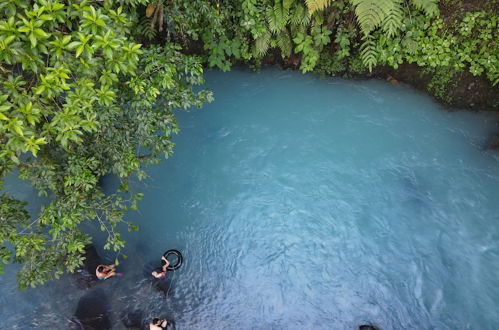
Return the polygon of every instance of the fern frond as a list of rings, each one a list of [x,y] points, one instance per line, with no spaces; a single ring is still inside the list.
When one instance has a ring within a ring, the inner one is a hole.
[[[284,29],[287,24],[289,20],[289,10],[284,7],[282,3],[276,2],[273,7],[268,7],[266,13],[267,22],[270,30],[272,33],[276,33]]]
[[[286,28],[277,35],[277,44],[281,51],[281,55],[283,58],[288,57],[292,54],[291,53],[293,45],[290,34],[289,33]]]
[[[394,7],[394,3],[398,0],[351,0],[355,8],[355,13],[357,17],[357,20],[364,34],[367,35],[372,31],[381,25],[384,20],[393,9]]]
[[[120,5],[136,7],[139,5],[146,5],[150,3],[152,1],[146,0],[119,0],[118,2]]]
[[[388,34],[389,37],[393,37],[398,31],[401,28],[404,15],[403,9],[401,3],[398,1],[394,1],[391,9],[390,9],[382,23],[382,28],[384,32]]]
[[[305,26],[309,24],[311,19],[311,17],[305,7],[300,4],[298,4],[294,9],[292,12],[292,15],[290,19],[290,22],[293,27],[300,26]]]
[[[255,42],[255,54],[259,57],[263,57],[267,52],[269,48],[271,35],[267,30],[266,32],[261,35]]]
[[[373,67],[376,66],[377,62],[377,57],[376,44],[371,35],[364,37],[364,42],[361,46],[361,58],[364,65],[368,67],[370,72],[371,72]]]
[[[438,1],[439,0],[411,0],[412,3],[417,9],[422,10],[428,15],[431,17],[437,16],[439,14]]]
[[[146,39],[151,40],[155,38],[157,33],[156,29],[152,28],[151,27],[151,19],[146,17],[145,17],[140,20],[140,21],[137,29],[140,35],[144,36]]]
[[[326,8],[332,1],[333,0],[306,0],[306,4],[308,9],[309,14],[311,15],[316,11],[322,10]]]
[[[283,6],[286,10],[289,10],[291,7],[295,2],[295,0],[282,0]]]

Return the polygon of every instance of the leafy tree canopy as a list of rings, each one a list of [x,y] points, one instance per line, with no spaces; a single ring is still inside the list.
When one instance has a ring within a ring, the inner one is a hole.
[[[28,179],[41,194],[50,196],[51,202],[43,207],[38,217],[32,220],[22,208],[22,204],[6,194],[0,195],[0,257],[4,263],[15,262],[23,265],[18,278],[20,287],[35,286],[60,275],[65,271],[73,271],[82,261],[81,254],[91,239],[80,230],[80,223],[95,220],[108,235],[106,247],[117,251],[125,245],[116,227],[122,222],[131,230],[138,228],[132,224],[123,220],[123,211],[129,208],[134,209],[142,194],[128,193],[127,179],[132,175],[145,176],[142,167],[172,153],[171,137],[178,129],[172,109],[199,106],[212,99],[208,91],[194,92],[192,86],[203,82],[201,58],[183,55],[173,42],[145,48],[133,41],[134,8],[121,6],[111,0],[99,2],[43,0],[11,0],[0,3],[0,56],[1,60],[0,105],[0,177],[17,168],[21,178]],[[112,173],[121,179],[120,191],[105,195],[98,183],[101,176]]]

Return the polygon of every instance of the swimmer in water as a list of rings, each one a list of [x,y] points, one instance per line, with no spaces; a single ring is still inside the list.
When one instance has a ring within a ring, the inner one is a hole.
[[[161,279],[166,277],[167,269],[167,268],[170,264],[168,260],[167,260],[163,255],[161,259],[162,265],[162,266],[158,268],[151,273],[152,276],[156,278]]]
[[[152,330],[158,330],[167,329],[168,323],[168,322],[166,319],[154,318],[150,324],[149,325],[149,329]]]

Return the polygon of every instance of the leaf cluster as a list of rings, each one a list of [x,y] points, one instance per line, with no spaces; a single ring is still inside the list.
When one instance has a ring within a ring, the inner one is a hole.
[[[58,277],[66,271],[73,272],[82,262],[84,248],[92,239],[82,231],[81,225],[86,222],[94,223],[108,234],[104,248],[118,252],[125,246],[119,228],[136,229],[135,225],[124,219],[124,211],[136,209],[141,193],[128,190],[128,182],[132,176],[145,177],[143,167],[171,154],[174,147],[170,137],[178,131],[173,109],[194,107],[212,99],[208,91],[195,92],[192,86],[203,82],[203,71],[200,57],[182,55],[177,44],[168,44],[146,48],[134,41],[133,34],[135,3],[124,7],[112,1],[96,2],[62,2],[55,0],[14,0],[0,4],[0,144],[0,178],[15,169],[22,179],[29,180],[36,189],[50,199],[34,220],[28,216],[20,202],[5,194],[1,196],[0,219],[0,256],[5,263],[13,262],[23,264],[18,278],[20,288],[34,286]],[[104,193],[99,183],[101,177],[110,174],[117,176],[121,182],[120,191]]]

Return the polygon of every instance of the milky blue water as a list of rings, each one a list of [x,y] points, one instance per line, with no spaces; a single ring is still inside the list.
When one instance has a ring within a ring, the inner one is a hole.
[[[179,329],[354,329],[361,324],[371,323],[383,329],[495,329],[499,321],[499,157],[482,149],[490,133],[497,130],[496,116],[463,112],[447,112],[426,96],[404,86],[394,86],[382,81],[350,81],[339,79],[320,79],[312,75],[269,69],[259,73],[240,71],[207,73],[207,86],[214,91],[216,101],[200,110],[178,113],[181,132],[175,139],[177,145],[173,158],[148,170],[150,178],[132,186],[146,193],[139,212],[127,214],[141,226],[139,233],[125,234],[128,244],[124,252],[129,257],[119,266],[126,276],[109,280],[97,286],[108,294],[116,329],[123,328],[117,317],[125,309],[141,309],[149,316],[167,316],[176,320]],[[64,328],[74,312],[78,301],[87,291],[78,289],[69,276],[29,292],[16,292],[13,268],[0,278],[0,323],[2,328]],[[175,273],[170,296],[164,300],[144,277],[143,266],[171,247],[183,251],[186,263]],[[12,183],[9,190],[32,202],[31,210],[36,213],[37,201],[30,189]],[[98,235],[96,244],[104,258],[112,261],[116,255],[101,249],[103,235]],[[104,183],[110,190],[114,181],[108,178]]]

